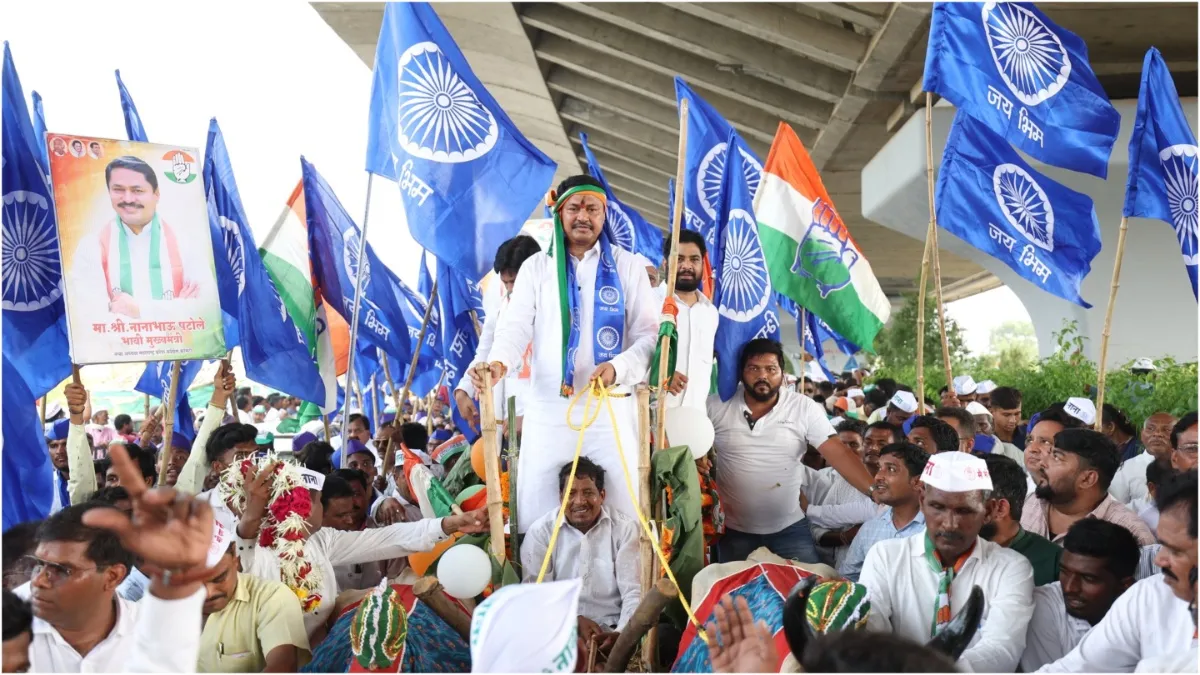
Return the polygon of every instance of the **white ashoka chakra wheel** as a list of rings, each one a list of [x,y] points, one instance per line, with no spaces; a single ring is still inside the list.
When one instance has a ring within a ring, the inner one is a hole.
[[[727,143],[721,142],[712,147],[700,163],[697,179],[697,192],[702,207],[711,219],[716,219],[727,152]],[[761,180],[762,167],[758,160],[745,150],[739,147],[742,160],[742,167],[751,199],[755,196]]]
[[[1035,106],[1057,94],[1068,81],[1071,70],[1070,58],[1060,39],[1043,21],[1027,8],[1011,2],[986,2],[982,10],[982,23],[994,62],[1001,77],[1015,96],[1026,105]]]
[[[351,286],[346,292],[353,293],[355,281],[357,276],[360,263],[359,255],[360,237],[357,229],[347,229],[343,235],[343,261],[346,272],[350,280]],[[365,254],[361,262],[363,266],[361,287],[364,291],[368,286],[371,272],[369,259]]]
[[[620,297],[619,292],[616,288],[609,286],[605,286],[600,289],[599,296],[602,302],[609,305],[614,305],[618,302]]]
[[[762,313],[770,299],[770,284],[765,259],[758,236],[756,222],[751,214],[741,209],[733,209],[730,214],[725,233],[725,246],[724,259],[719,278],[720,300],[717,304],[721,315],[740,322],[750,321]]]
[[[1173,145],[1159,152],[1164,172],[1164,186],[1172,223],[1181,247],[1186,264],[1197,264],[1200,254],[1198,249],[1198,216],[1200,193],[1200,160],[1197,145]]]
[[[409,154],[423,159],[444,163],[459,163],[475,160],[487,153],[496,143],[500,131],[494,117],[472,89],[455,71],[436,43],[422,42],[410,46],[399,58],[400,98],[398,120],[400,145]]]
[[[617,348],[620,337],[618,331],[610,326],[604,326],[597,333],[597,341],[602,348],[609,351]]]
[[[621,248],[629,252],[635,252],[635,234],[631,219],[621,206],[614,201],[608,201],[607,208],[606,226],[613,241]]]
[[[1022,167],[1012,164],[1001,164],[996,167],[993,174],[993,188],[998,203],[1008,222],[1031,243],[1047,251],[1053,251],[1054,215],[1052,206],[1042,188]]]
[[[218,220],[221,230],[227,258],[237,283],[238,294],[242,294],[245,284],[245,269],[241,230],[239,224],[223,216],[219,216]]]
[[[52,223],[49,202],[46,196],[35,192],[17,190],[3,195],[3,237],[2,252],[3,286],[2,303],[3,309],[24,312],[41,310],[62,296],[61,262],[55,230]]]

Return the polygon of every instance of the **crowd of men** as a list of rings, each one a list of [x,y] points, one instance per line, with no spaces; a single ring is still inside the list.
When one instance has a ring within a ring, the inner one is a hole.
[[[962,375],[934,403],[903,384],[858,369],[832,381],[795,380],[779,342],[758,338],[743,345],[737,364],[738,391],[723,402],[711,387],[718,313],[703,292],[705,239],[683,231],[677,251],[678,350],[666,407],[703,409],[714,428],[713,448],[692,448],[702,492],[706,559],[715,565],[743,562],[761,549],[846,583],[868,602],[861,631],[905,645],[862,656],[836,651],[842,670],[940,669],[945,658],[899,662],[950,626],[977,587],[983,592],[983,618],[954,667],[985,672],[1196,672],[1197,415],[1157,412],[1136,429],[1119,409],[1077,396],[1040,410],[1025,410],[1020,390]],[[323,660],[352,639],[337,627],[341,608],[389,584],[412,584],[418,559],[457,536],[487,533],[488,513],[468,440],[433,410],[425,422],[406,421],[407,404],[376,421],[361,412],[347,416],[345,444],[321,424],[296,426],[287,466],[282,466],[274,432],[294,415],[295,401],[282,396],[259,403],[239,395],[233,373],[222,365],[193,444],[148,426],[137,436],[128,421],[88,409],[88,392],[79,384],[66,385],[67,417],[47,425],[56,501],[49,518],[4,532],[4,670],[71,672],[151,669],[245,672],[348,668],[347,658]],[[481,370],[490,370],[497,397],[516,396],[522,450],[515,461],[521,581],[493,592],[475,609],[469,647],[472,671],[579,671],[608,657],[643,599],[639,538],[637,466],[639,413],[632,388],[648,380],[664,296],[653,265],[604,238],[605,190],[589,176],[576,176],[552,192],[557,248],[548,255],[528,236],[504,244],[494,266],[506,290],[499,310],[487,315],[475,361],[453,394],[461,416],[477,429]],[[777,671],[777,654],[744,601],[713,613],[712,666],[722,672]],[[581,397],[598,385],[607,389],[609,405],[589,426],[576,459]],[[428,487],[441,483],[457,502],[454,514],[437,518]],[[294,498],[280,477],[296,471],[309,495]],[[154,487],[162,452],[169,453],[163,490]],[[232,396],[238,418],[226,414]]]

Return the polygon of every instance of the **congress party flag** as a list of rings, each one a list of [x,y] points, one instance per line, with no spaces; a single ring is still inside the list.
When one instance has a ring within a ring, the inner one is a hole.
[[[403,3],[386,3],[375,58],[368,135],[366,170],[399,183],[408,228],[415,240],[439,259],[474,281],[482,278],[490,271],[498,245],[518,233],[524,222],[540,204],[554,176],[556,164],[524,137],[474,73],[430,4],[422,2]]]
[[[875,337],[890,315],[891,305],[881,288],[869,262],[857,245],[833,204],[809,155],[791,127],[781,121],[764,170],[762,186],[755,201],[760,236],[774,288],[821,318],[838,334],[870,351]]]
[[[1172,225],[1179,243],[1185,267],[1194,292],[1197,296],[1197,266],[1200,261],[1200,248],[1198,244],[1198,210],[1200,201],[1200,160],[1198,156],[1196,136],[1189,125],[1170,74],[1158,50],[1151,47],[1144,59],[1136,117],[1129,145],[1129,168],[1123,214],[1128,217],[1143,217],[1161,220]]]
[[[603,172],[588,143],[588,135],[582,132],[578,135],[587,160],[588,173],[599,181],[604,188],[607,198],[606,223],[601,236],[607,236],[611,242],[631,253],[639,253],[644,256],[656,266],[662,266],[663,231],[649,223],[635,210],[622,202],[616,197],[604,176]]]
[[[718,390],[722,400],[728,400],[735,392],[741,377],[737,367],[742,346],[748,341],[758,338],[779,339],[779,326],[766,255],[759,236],[760,228],[755,219],[750,191],[744,171],[725,171],[720,195],[717,225],[714,231],[715,246],[713,260],[716,279],[712,301],[718,310],[719,320],[714,347],[719,365]],[[726,138],[731,151],[743,151],[741,139],[732,132]]]
[[[19,523],[44,519],[48,516],[54,500],[54,482],[42,422],[39,417],[34,395],[30,390],[21,372],[6,351],[3,355],[3,394],[2,423],[3,451],[0,455],[2,466],[2,526],[5,531]]]
[[[62,266],[56,229],[56,216],[47,167],[38,163],[41,156],[21,85],[9,47],[5,41],[2,80],[2,146],[0,150],[0,198],[2,209],[3,245],[2,277],[3,354],[28,387],[30,404],[71,375],[71,368],[63,293]]]
[[[35,140],[38,146],[43,167],[48,169],[48,155],[45,138],[46,130],[43,102],[42,98],[38,92],[35,90],[31,92],[31,98],[33,106],[33,117],[32,121],[34,132]]]
[[[936,2],[933,8],[925,67],[924,90],[942,96],[966,114],[974,117],[1020,150],[1047,164],[1106,178],[1110,153],[1120,128],[1120,118],[1089,65],[1087,46],[1079,37],[1053,23],[1031,2]]]
[[[195,441],[196,431],[192,409],[189,398],[188,391],[201,369],[204,362],[199,360],[181,362],[180,374],[176,389],[176,408],[173,420],[173,431],[179,433],[190,441]],[[165,402],[168,397],[171,371],[173,367],[173,362],[158,362],[148,364],[142,375],[134,386],[134,390],[151,396]],[[164,433],[164,444],[169,446],[171,435]]]
[[[1080,286],[1101,246],[1100,231],[1091,198],[1059,184],[1034,170],[1001,138],[970,116],[958,114],[952,124],[936,186],[937,221],[941,227],[978,249],[998,259],[1038,288],[1086,308],[1092,307],[1080,295]]]
[[[258,251],[238,191],[230,159],[219,125],[214,117],[210,122],[203,172],[214,245],[218,247],[217,276],[222,296],[222,305],[233,310],[237,318],[237,338],[247,377],[253,381],[308,401],[322,401],[325,397],[325,388],[305,335],[291,319],[288,309],[266,269]]]

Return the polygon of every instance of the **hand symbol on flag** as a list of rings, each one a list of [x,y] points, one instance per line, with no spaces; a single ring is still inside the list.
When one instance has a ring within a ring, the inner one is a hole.
[[[172,159],[172,171],[176,181],[182,183],[187,180],[191,173],[191,168],[181,152],[176,152]]]

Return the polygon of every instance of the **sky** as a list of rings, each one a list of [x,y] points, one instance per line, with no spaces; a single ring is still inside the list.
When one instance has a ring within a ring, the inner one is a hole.
[[[946,312],[963,330],[964,341],[968,351],[974,355],[980,355],[988,351],[991,331],[998,326],[1009,321],[1031,322],[1028,312],[1016,294],[1006,286],[1002,286],[946,305]]]

